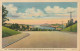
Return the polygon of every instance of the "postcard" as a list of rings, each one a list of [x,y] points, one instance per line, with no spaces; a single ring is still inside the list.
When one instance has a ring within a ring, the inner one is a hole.
[[[23,0],[3,0],[2,2],[1,0],[0,11],[0,23],[1,21],[0,25],[1,29],[0,30],[1,37],[0,41],[1,45],[0,50],[3,51],[18,51],[16,50],[21,51],[21,50],[23,51],[27,50],[29,51],[33,50],[33,51],[37,50],[40,51],[38,50],[51,51],[78,51],[80,50],[79,47],[80,41],[79,43],[80,39],[79,37],[80,31],[79,33],[80,27],[79,29],[80,21],[80,12],[79,14],[80,9],[80,5],[78,0],[58,0],[60,1],[56,0],[45,0],[47,1],[39,0],[34,0],[36,1],[30,0],[29,1]]]

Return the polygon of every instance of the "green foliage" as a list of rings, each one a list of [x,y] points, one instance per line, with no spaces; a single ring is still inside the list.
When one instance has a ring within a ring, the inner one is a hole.
[[[22,24],[22,31],[25,31],[26,29]]]
[[[20,28],[20,27],[16,22],[14,25],[13,23],[10,27],[10,29],[19,30]]]
[[[6,17],[8,13],[8,12],[4,6],[2,4],[2,25],[6,25],[5,24],[4,22],[8,20],[9,21],[8,17],[7,19]]]
[[[73,24],[72,27],[72,32],[77,32],[77,24]],[[71,31],[70,28],[71,26],[68,27],[60,31]]]
[[[68,19],[68,24],[67,22],[66,27],[68,27],[72,25],[73,25],[73,19],[69,20]]]
[[[77,23],[77,20],[74,22]]]
[[[19,34],[20,32],[10,29],[6,27],[2,26],[2,37],[5,37],[13,35]]]
[[[29,25],[27,25],[27,29],[29,29]]]

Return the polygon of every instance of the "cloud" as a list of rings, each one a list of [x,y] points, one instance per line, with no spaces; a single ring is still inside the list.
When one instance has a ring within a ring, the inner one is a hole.
[[[44,12],[39,9],[33,8],[35,7],[29,8],[28,7],[24,13],[19,12],[18,14],[17,12],[18,10],[19,9],[12,4],[8,4],[10,5],[5,5],[5,6],[9,13],[7,14],[10,15],[15,18],[19,18],[28,17],[33,17],[44,16],[46,14],[42,13]]]
[[[18,10],[17,7],[16,7],[12,4],[8,4],[10,5],[4,5],[8,11],[8,14],[15,15],[17,10]]]
[[[73,12],[73,17],[76,17],[77,15],[77,8],[68,7],[66,8],[62,8],[58,6],[55,6],[53,7],[48,6],[44,9],[47,14],[46,16],[50,16],[59,17],[69,17],[70,16],[69,12]]]
[[[46,13],[63,13],[64,8],[60,8],[59,6],[55,6],[52,8],[49,6],[48,5],[45,9]]]
[[[66,7],[68,8],[64,9],[64,12],[76,12],[77,10],[77,8]]]
[[[70,7],[64,8],[62,8],[58,6],[55,6],[51,8],[52,7],[48,6],[44,9],[46,12],[47,13],[66,13],[78,10],[75,8]]]
[[[32,8],[25,9],[27,10],[25,11],[27,15],[28,16],[30,17],[35,16],[33,17],[43,16],[46,14],[42,13],[44,12],[39,9],[35,9],[33,6]]]
[[[38,17],[42,17],[40,18],[45,17],[60,17],[69,16],[69,13],[68,12],[72,11],[76,11],[72,14],[75,16],[77,12],[76,13],[77,9],[75,8],[70,7],[64,8],[60,8],[62,7],[56,6],[52,7],[48,6],[45,8],[44,7],[44,11],[40,10],[41,9],[37,9],[34,7],[30,8],[26,8],[25,12],[24,13],[20,12],[17,13],[18,9],[18,7],[17,7],[12,4],[7,4],[9,5],[4,5],[8,11],[9,13],[7,14],[11,16],[11,18],[23,18],[23,19],[31,17],[37,18]],[[46,13],[44,13],[45,10]],[[62,14],[61,15],[61,13],[62,13]]]

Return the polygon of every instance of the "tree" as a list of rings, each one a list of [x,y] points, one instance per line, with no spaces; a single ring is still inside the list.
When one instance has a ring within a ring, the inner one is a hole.
[[[77,20],[74,22],[77,23]]]
[[[68,27],[72,25],[73,25],[73,19],[69,20],[68,19],[68,24],[67,22],[66,27]]]
[[[20,28],[19,24],[15,23],[15,29],[19,30]]]
[[[23,31],[26,30],[25,26],[22,25],[22,29]]]
[[[70,26],[73,25],[73,19],[71,19],[70,22]]]
[[[70,20],[68,20],[68,24],[67,27],[71,26],[70,25]]]
[[[19,24],[15,23],[16,24],[13,23],[10,27],[10,29],[19,30],[20,28]]]
[[[5,9],[7,8],[2,5],[2,25],[6,25],[5,24],[4,22],[8,20],[9,21],[8,17],[7,19],[6,17],[8,13],[9,12]]]
[[[66,27],[68,27],[68,24],[66,22]]]
[[[29,25],[27,25],[27,29],[29,29]]]

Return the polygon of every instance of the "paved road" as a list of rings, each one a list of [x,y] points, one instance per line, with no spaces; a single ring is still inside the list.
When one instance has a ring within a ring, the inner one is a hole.
[[[31,34],[25,33],[20,33],[22,34],[17,34],[15,35],[2,38],[2,47],[4,48],[20,40],[30,35]]]
[[[77,33],[67,32],[51,31],[29,31],[27,32],[27,31],[23,33],[29,33],[31,35],[13,44],[6,47],[7,48],[76,48],[77,46]]]

